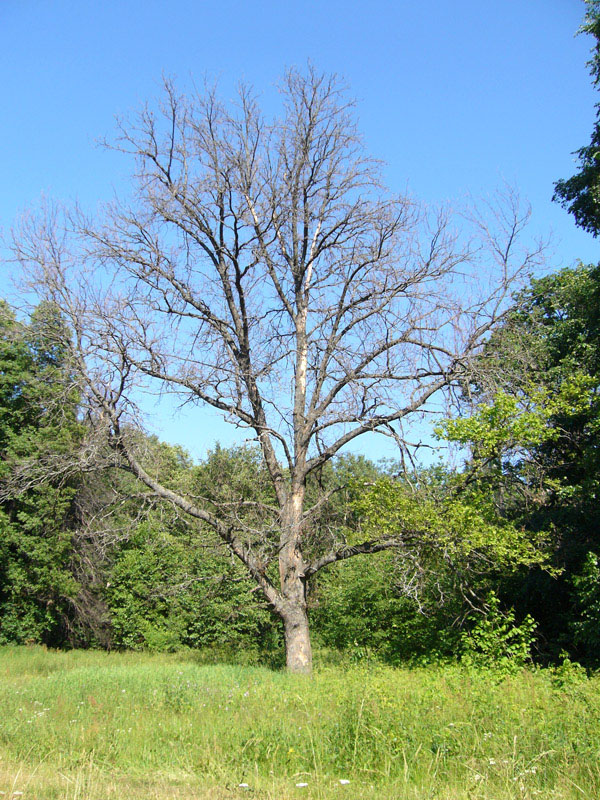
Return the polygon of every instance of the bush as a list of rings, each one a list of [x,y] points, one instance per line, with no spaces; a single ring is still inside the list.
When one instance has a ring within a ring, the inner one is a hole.
[[[486,614],[477,618],[472,628],[461,635],[462,650],[461,660],[464,665],[492,669],[503,674],[508,674],[518,671],[531,659],[531,648],[535,640],[536,621],[528,614],[517,626],[513,609],[503,612],[500,608],[500,602],[495,592],[488,594]]]

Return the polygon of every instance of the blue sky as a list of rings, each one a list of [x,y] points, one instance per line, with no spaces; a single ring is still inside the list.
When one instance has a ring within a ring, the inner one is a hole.
[[[358,114],[369,152],[385,161],[389,186],[431,203],[490,193],[505,181],[516,187],[533,208],[532,232],[544,235],[552,230],[556,244],[548,270],[581,261],[598,261],[598,243],[574,226],[571,217],[550,201],[554,181],[574,173],[573,151],[589,141],[598,96],[591,86],[586,64],[592,40],[574,36],[586,9],[582,0],[373,0],[370,4],[337,0],[278,2],[272,0],[204,2],[197,0],[0,0],[0,53],[2,84],[0,230],[6,234],[20,212],[39,201],[43,194],[93,207],[126,185],[129,164],[119,156],[95,145],[114,131],[114,118],[158,95],[162,72],[175,77],[184,88],[191,78],[219,78],[224,94],[232,93],[240,78],[252,83],[269,104],[273,86],[286,66],[304,66],[309,58],[319,70],[342,74],[358,101]],[[152,424],[167,440],[183,442],[197,456],[217,438],[228,444],[231,435],[215,419],[197,426],[157,410]],[[11,296],[4,267],[0,289]]]

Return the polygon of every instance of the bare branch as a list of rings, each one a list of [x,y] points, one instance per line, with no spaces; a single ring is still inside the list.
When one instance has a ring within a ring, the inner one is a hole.
[[[119,458],[153,494],[215,530],[229,549],[241,560],[285,623],[290,663],[301,669],[310,669],[305,595],[307,577],[326,563],[392,546],[392,540],[326,552],[328,543],[311,535],[311,546],[322,552],[308,566],[304,553],[307,531],[316,516],[305,506],[308,477],[360,437],[378,431],[395,436],[404,459],[416,450],[402,432],[458,386],[495,325],[501,320],[517,281],[540,261],[543,247],[525,248],[520,243],[527,218],[513,194],[461,217],[462,232],[448,209],[428,210],[409,198],[393,196],[383,185],[379,165],[365,154],[351,103],[336,78],[324,76],[309,67],[305,74],[291,69],[281,82],[282,116],[266,121],[250,88],[241,87],[237,106],[223,104],[212,87],[186,99],[166,81],[165,98],[157,113],[146,106],[132,121],[122,123],[115,147],[136,159],[134,200],[111,205],[99,222],[78,210],[65,214],[49,208],[43,219],[27,219],[15,236],[15,255],[27,273],[30,287],[60,306],[72,330],[73,361],[79,380],[83,408]],[[173,392],[184,404],[215,407],[233,424],[251,431],[260,447],[278,511],[262,531],[243,521],[250,508],[229,497],[219,506],[180,495],[146,470],[122,433],[139,425],[139,396],[145,392]],[[266,566],[275,551],[279,562],[279,589],[267,577]]]

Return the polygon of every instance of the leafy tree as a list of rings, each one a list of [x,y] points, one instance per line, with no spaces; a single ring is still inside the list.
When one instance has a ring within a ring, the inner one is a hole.
[[[579,172],[569,179],[556,181],[555,186],[554,198],[574,216],[576,224],[596,237],[600,231],[600,118],[598,114],[592,133],[590,144],[576,151],[579,161]],[[595,87],[600,88],[600,0],[586,0],[587,10],[586,17],[580,31],[592,35],[595,40],[592,58],[589,63],[590,69]]]
[[[485,455],[504,455],[504,468],[519,473],[522,487],[542,487],[543,509],[552,508],[553,520],[575,528],[591,542],[598,528],[597,492],[600,475],[599,447],[600,389],[600,267],[581,265],[532,282],[528,290],[520,295],[514,312],[486,347],[479,387],[479,411],[475,417],[452,424],[453,436],[460,440],[460,429],[473,446]],[[481,433],[475,429],[480,423]]]
[[[54,480],[18,491],[12,479],[15,468],[26,462],[41,462],[53,456],[64,457],[78,447],[79,425],[76,418],[77,398],[71,387],[65,343],[67,338],[61,316],[54,306],[42,303],[34,312],[28,325],[21,325],[5,302],[0,307],[0,473],[3,501],[0,507],[0,641],[38,641],[50,644],[61,644],[67,636],[73,615],[73,601],[79,589],[71,570],[75,483],[56,475]]]
[[[589,550],[579,572],[572,576],[573,590],[572,596],[574,607],[570,626],[573,634],[575,647],[587,657],[587,661],[597,667],[600,662],[600,570],[597,554]]]
[[[196,648],[211,647],[241,647],[246,651],[264,652],[274,644],[272,616],[267,608],[256,603],[252,597],[252,584],[238,563],[223,558],[217,543],[210,550],[204,536],[202,549],[186,534],[166,524],[162,513],[157,520],[152,514],[113,555],[113,564],[107,574],[106,601],[110,616],[110,632],[113,646],[140,649],[174,650],[183,646]]]
[[[454,656],[458,652],[459,623],[464,613],[464,601],[456,584],[455,575],[448,569],[420,576],[418,596],[414,585],[407,593],[406,566],[393,550],[379,554],[370,561],[367,571],[359,558],[339,563],[320,575],[310,595],[311,621],[315,635],[321,645],[348,653],[358,659],[372,655],[389,662],[398,663],[417,659],[429,663]]]
[[[107,589],[105,595],[110,617],[112,646],[133,648],[172,649],[179,647],[243,647],[245,651],[264,651],[277,643],[270,609],[253,598],[254,585],[240,563],[227,555],[222,543],[210,528],[200,522],[191,525],[171,505],[160,503],[147,511],[134,527],[113,549],[105,573]],[[256,448],[215,448],[202,463],[194,465],[179,448],[153,442],[154,460],[162,462],[159,471],[162,479],[190,494],[203,496],[208,503],[230,502],[245,519],[245,524],[262,524],[251,499],[267,495],[270,485],[260,478],[264,468]],[[123,523],[131,525],[134,508],[125,511]]]
[[[549,555],[545,532],[525,530],[521,524],[500,513],[488,486],[467,480],[470,474],[434,471],[422,473],[417,484],[388,478],[381,479],[356,502],[362,531],[378,528],[382,533],[398,537],[402,543],[401,557],[395,565],[394,578],[396,593],[405,598],[410,598],[431,616],[444,621],[447,626],[459,627],[465,615],[476,605],[482,606],[497,574],[510,575],[523,568],[536,566],[547,569]],[[439,638],[439,648],[456,642],[454,637],[446,630]]]
[[[600,553],[598,495],[600,488],[600,267],[580,265],[531,282],[530,287],[518,297],[515,308],[502,328],[492,336],[481,359],[471,392],[471,414],[445,424],[448,437],[469,448],[471,477],[487,490],[505,517],[533,531],[551,531],[554,543],[553,566],[563,574],[552,578],[535,570],[507,587],[507,591],[520,606],[522,612],[531,611],[540,624],[539,634],[547,652],[557,655],[565,646],[582,658],[591,657],[590,638],[579,636],[575,646],[572,631],[581,629],[576,616],[581,615],[583,598],[590,596],[583,574],[588,553]]]

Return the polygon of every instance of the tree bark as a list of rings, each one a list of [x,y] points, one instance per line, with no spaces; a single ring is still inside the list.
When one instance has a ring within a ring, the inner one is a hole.
[[[306,599],[306,565],[301,550],[302,528],[302,516],[304,500],[304,486],[295,485],[282,511],[281,519],[282,523],[279,558],[280,580],[282,601],[280,613],[284,623],[287,669],[291,672],[309,674],[312,670],[312,657]]]
[[[291,608],[285,612],[284,621],[286,656],[286,666],[288,671],[293,673],[308,674],[312,673],[312,654],[307,611],[305,603]]]

